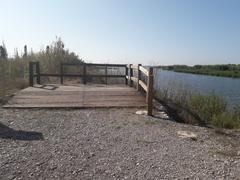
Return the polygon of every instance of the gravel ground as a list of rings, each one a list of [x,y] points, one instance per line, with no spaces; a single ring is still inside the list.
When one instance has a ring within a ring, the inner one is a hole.
[[[0,108],[0,179],[105,179],[221,179],[240,179],[240,137],[239,133],[216,133],[215,130],[178,123],[172,121],[135,114],[138,109],[112,109],[50,110],[43,109],[33,110],[22,110],[4,109]],[[198,137],[193,139],[179,137],[177,131],[188,131],[196,133]]]

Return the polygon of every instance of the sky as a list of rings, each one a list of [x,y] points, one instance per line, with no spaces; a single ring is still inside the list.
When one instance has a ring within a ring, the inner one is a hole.
[[[81,59],[82,58],[88,62],[113,63],[140,63],[148,65],[161,65],[184,64],[190,65],[199,64],[220,64],[235,63],[240,64],[240,0],[0,0],[0,40],[4,41],[10,55],[12,55],[16,47],[21,53],[25,44],[34,51],[42,49],[56,39],[56,36],[61,37],[68,49],[77,53]]]

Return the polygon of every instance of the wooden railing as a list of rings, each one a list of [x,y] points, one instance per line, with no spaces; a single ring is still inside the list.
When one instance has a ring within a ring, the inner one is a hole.
[[[29,85],[32,86],[34,85],[34,77],[36,77],[36,80],[37,84],[40,84],[40,67],[39,62],[29,62]]]
[[[59,77],[60,79],[60,83],[63,84],[64,77],[79,77],[83,79],[83,83],[86,84],[87,82],[87,78],[90,77],[100,77],[105,78],[106,85],[107,83],[107,79],[110,78],[124,78],[125,80],[125,84],[131,86],[132,88],[135,82],[135,84],[137,89],[139,92],[142,88],[146,93],[147,111],[148,115],[152,115],[153,107],[153,68],[151,67],[148,69],[144,68],[141,64],[135,65],[129,64],[131,65],[121,64],[101,64],[79,63],[61,63],[60,66],[60,72],[59,74],[55,74],[45,73],[40,72],[40,67],[39,62],[30,62],[29,65],[29,85],[32,86],[34,85],[34,78],[36,78],[36,83],[39,84],[41,83],[41,77]],[[64,72],[64,67],[67,66],[81,66],[82,68],[82,73],[69,74]],[[87,68],[89,67],[93,67],[95,66],[100,67],[104,67],[105,69],[105,73],[103,74],[88,74],[87,72]],[[121,67],[125,69],[125,70],[124,74],[116,75],[108,74],[108,70],[107,72],[108,67]],[[144,82],[143,77],[144,75],[146,78],[146,83]],[[136,75],[134,77],[134,71]]]
[[[105,83],[107,84],[108,78],[124,78],[126,83],[127,83],[126,74],[127,69],[127,65],[125,64],[103,64],[83,63],[60,63],[60,73],[42,73],[40,70],[39,62],[30,62],[29,65],[29,85],[32,86],[34,85],[34,78],[36,78],[36,83],[39,84],[41,83],[41,77],[59,77],[60,79],[60,83],[63,84],[64,78],[65,77],[77,77],[82,78],[84,84],[88,83],[87,82],[87,78],[94,77],[103,78],[105,79]],[[105,69],[105,73],[103,74],[93,74],[87,73],[87,69],[90,67],[102,67]],[[82,73],[68,73],[64,72],[64,67],[67,66],[82,67]],[[119,68],[121,67],[125,69],[125,72],[122,72],[122,74],[112,75],[114,74],[108,74],[108,72],[107,70],[109,67],[114,68]]]
[[[130,64],[126,67],[129,69],[129,74],[125,75],[129,82],[130,80],[129,85],[132,86],[135,81],[137,90],[140,91],[142,88],[146,93],[146,100],[148,109],[147,110],[148,115],[152,115],[153,107],[153,68],[151,67],[148,69],[144,68],[141,64],[135,65]],[[147,77],[147,81],[146,83],[142,80],[142,76],[146,76]],[[136,71],[136,78],[134,75],[133,71]]]

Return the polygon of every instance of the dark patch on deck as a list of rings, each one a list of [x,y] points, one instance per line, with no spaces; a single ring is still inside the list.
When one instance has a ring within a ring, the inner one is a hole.
[[[145,97],[141,93],[130,87],[125,85],[70,85],[66,86],[60,85],[36,85],[33,87],[29,87],[20,91],[12,98],[8,102],[4,107],[7,108],[83,108],[106,107],[146,107]]]

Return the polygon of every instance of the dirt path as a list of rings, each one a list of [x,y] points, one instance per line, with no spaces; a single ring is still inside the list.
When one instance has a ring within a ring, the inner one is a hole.
[[[180,179],[217,179],[221,178],[232,179],[237,179],[240,175],[240,154],[239,143],[240,138],[238,134],[231,136],[216,134],[213,130],[174,122],[135,114],[136,109],[96,109],[74,110],[22,110],[0,109],[0,179],[116,179],[171,179],[175,178]],[[196,139],[178,137],[178,131],[190,131],[198,135]]]

